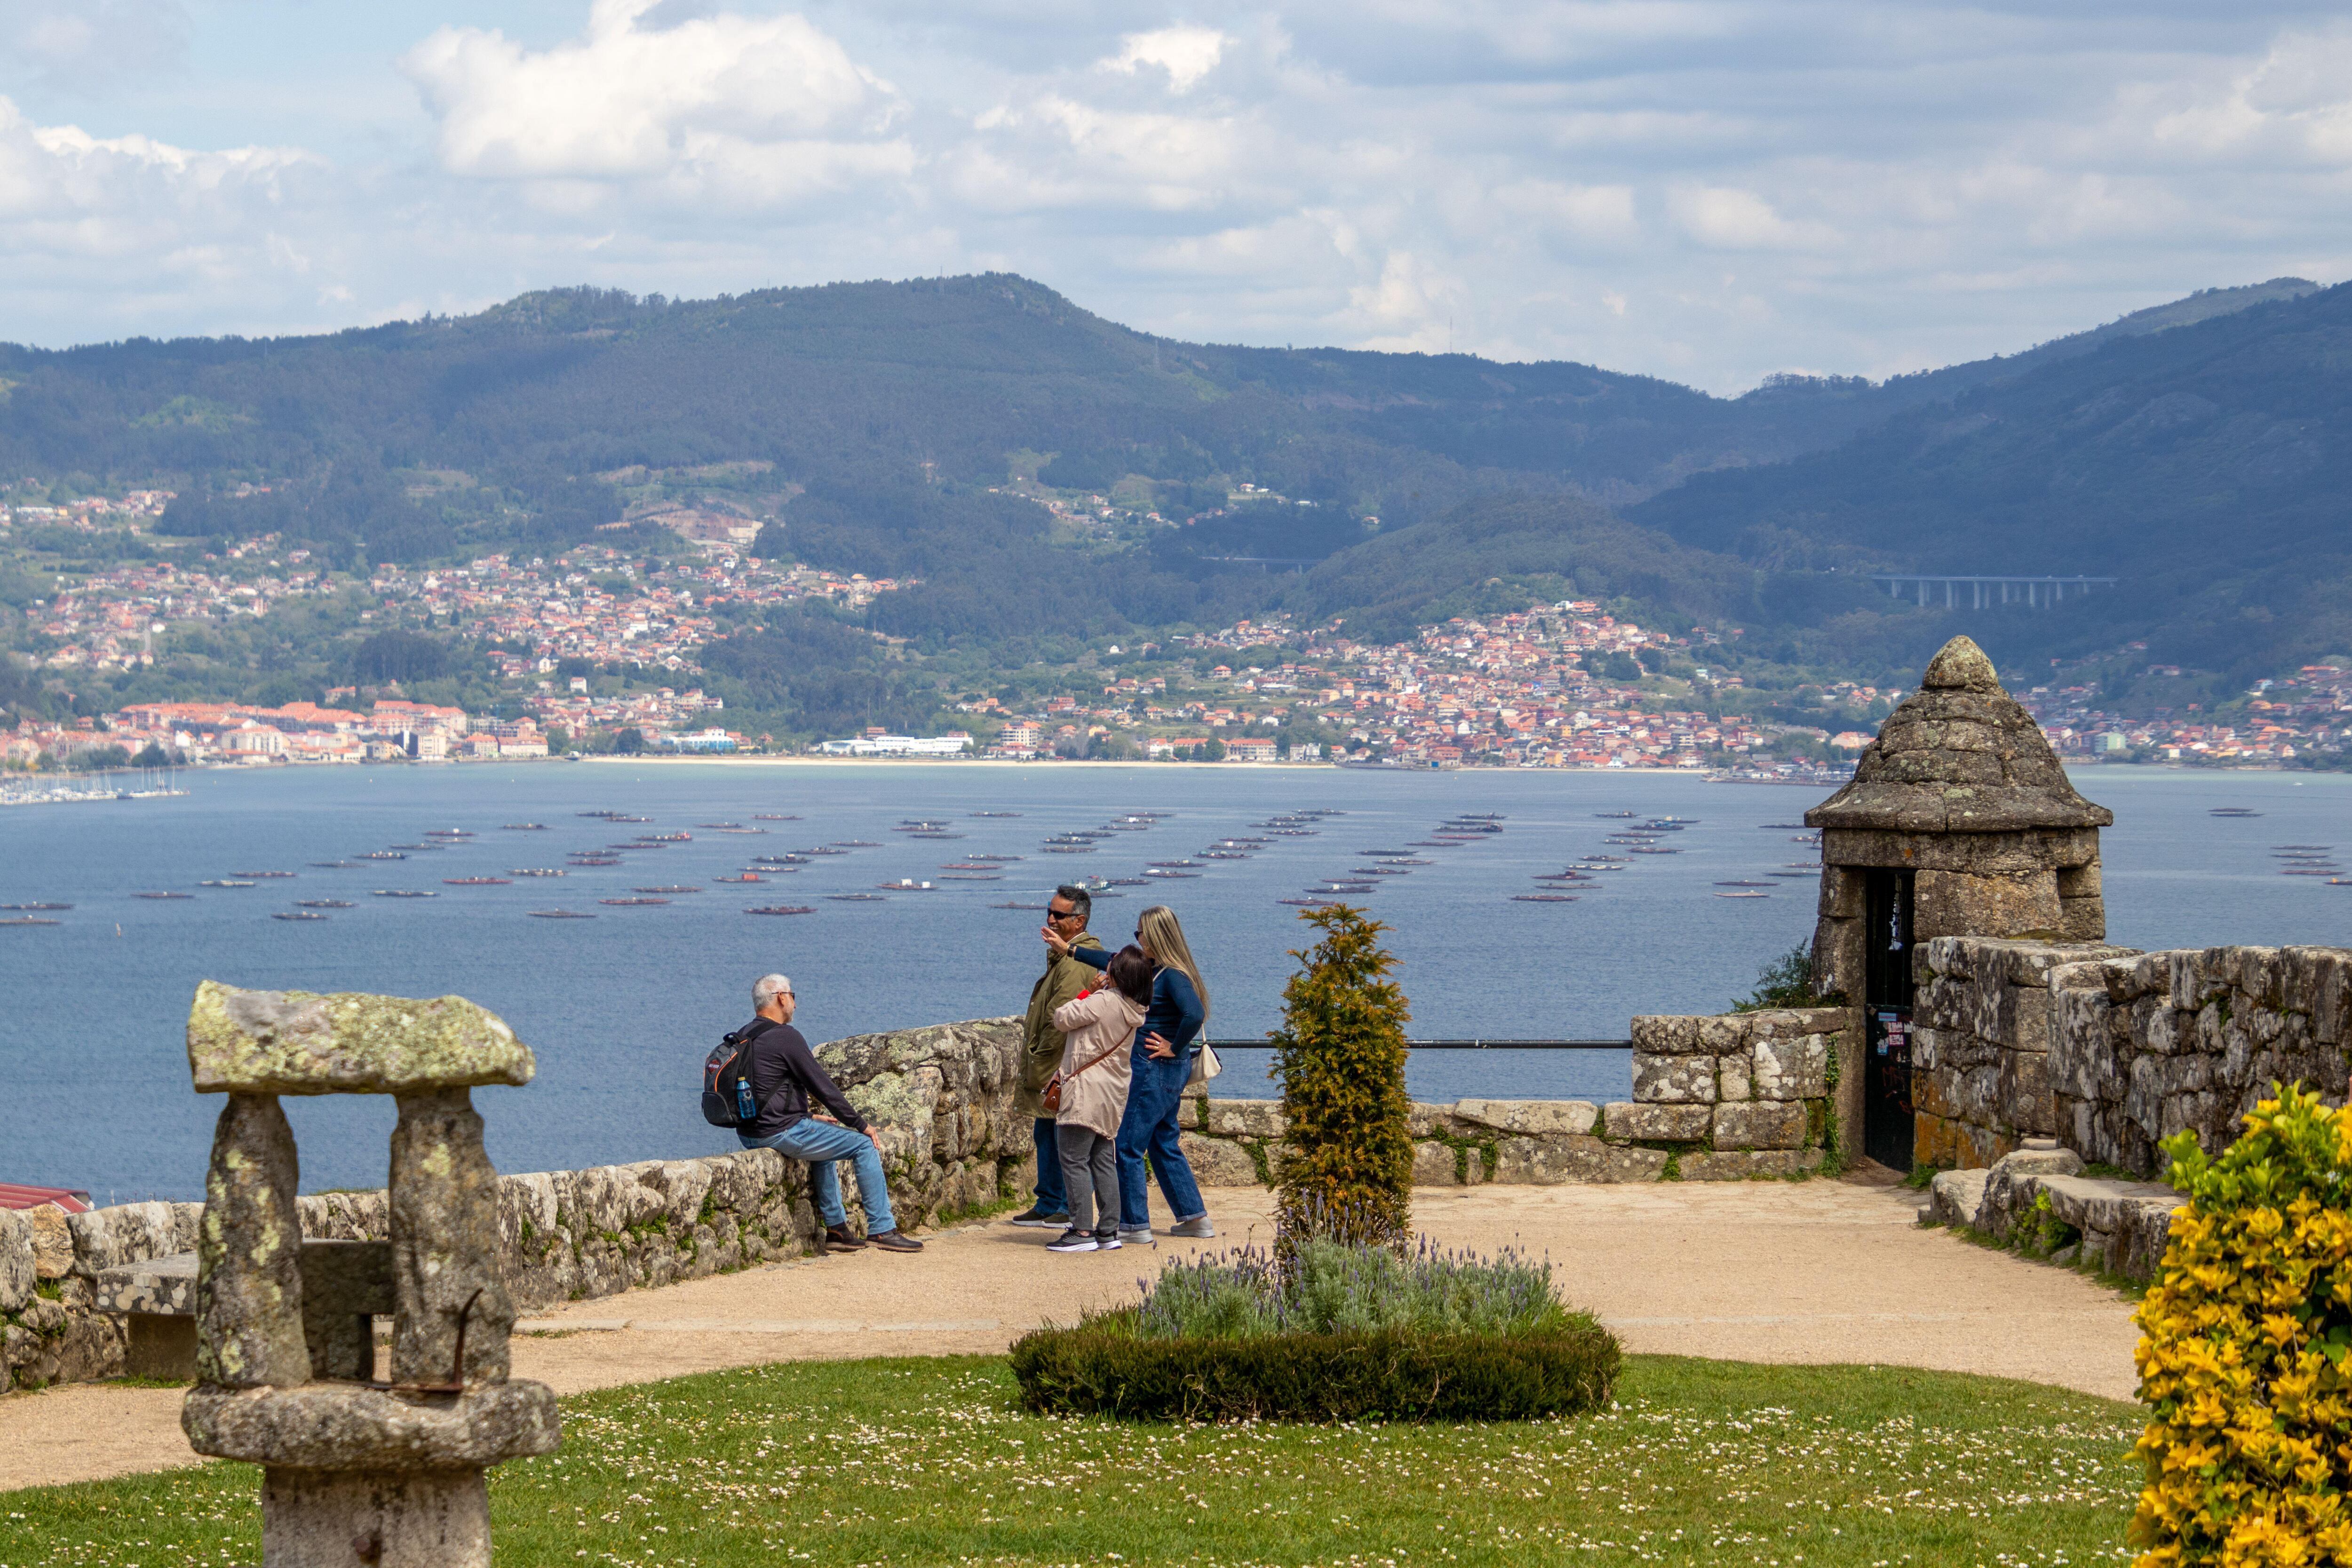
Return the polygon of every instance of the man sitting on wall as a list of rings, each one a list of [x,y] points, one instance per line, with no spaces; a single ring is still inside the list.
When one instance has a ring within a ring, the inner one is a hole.
[[[755,1017],[745,1050],[757,1119],[737,1131],[743,1148],[773,1148],[787,1158],[809,1162],[814,1200],[824,1227],[819,1251],[856,1251],[868,1244],[893,1252],[920,1252],[923,1244],[903,1235],[896,1226],[878,1152],[865,1122],[814,1056],[803,1037],[792,1025],[797,1002],[791,980],[774,973],[754,982]],[[868,1235],[863,1242],[850,1231],[834,1162],[845,1158],[853,1162]],[[832,1113],[833,1121],[812,1115],[808,1104],[812,1095]]]

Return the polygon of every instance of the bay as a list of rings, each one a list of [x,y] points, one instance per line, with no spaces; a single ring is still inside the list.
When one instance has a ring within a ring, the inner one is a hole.
[[[0,1179],[85,1187],[101,1201],[198,1197],[216,1101],[192,1093],[182,1039],[189,998],[200,978],[257,987],[467,995],[504,1016],[540,1055],[533,1086],[478,1093],[501,1169],[548,1169],[722,1152],[734,1144],[695,1110],[698,1064],[716,1037],[748,1017],[751,980],[772,969],[793,975],[812,1039],[1021,1011],[1040,963],[1037,910],[1054,882],[1081,872],[1125,878],[1233,836],[1266,838],[1251,855],[1098,902],[1095,930],[1116,942],[1152,900],[1176,908],[1210,982],[1216,1038],[1258,1038],[1279,1021],[1282,985],[1314,933],[1280,902],[1465,813],[1498,813],[1504,831],[1460,846],[1412,849],[1423,865],[1356,897],[1385,922],[1418,1037],[1622,1037],[1634,1013],[1717,1011],[1751,987],[1759,966],[1811,935],[1814,881],[1769,875],[1817,858],[1789,825],[1826,792],[1644,773],[1481,771],[1423,773],[1157,766],[602,763],[196,773],[186,797],[0,810],[0,902],[71,902],[56,925],[0,929]],[[2352,941],[2352,889],[2277,874],[2273,845],[2331,843],[2352,805],[2352,780],[2326,775],[2084,769],[2077,784],[2118,815],[2104,839],[2110,940],[2136,947]],[[1620,1051],[1420,1052],[1408,1067],[1415,1098],[1624,1098],[1629,1067]],[[309,1190],[381,1184],[392,1110],[386,1100],[290,1100]],[[622,865],[484,887],[443,881],[564,864],[569,851],[682,831],[690,840],[621,852]],[[1514,902],[1537,876],[1596,853],[1625,857],[1568,903]],[[1013,855],[999,879],[835,902],[897,879],[931,879],[974,855]],[[1654,857],[1604,844],[1625,813],[1696,819]],[[1147,832],[1114,833],[1089,854],[1044,854],[1043,840],[1144,809],[1169,813]],[[845,841],[868,844],[756,884],[714,884],[765,855]],[[1233,1051],[1218,1093],[1270,1095],[1265,1051]],[[1310,807],[1338,811],[1307,837],[1279,837],[1248,825]],[[389,862],[358,857],[453,827],[474,837]],[[669,885],[700,887],[658,906],[614,907],[598,900]],[[317,898],[350,900],[317,922],[270,918]],[[245,888],[203,888],[245,869],[293,871]],[[958,837],[917,840],[893,829],[925,818]],[[808,916],[751,917],[748,905],[808,904]],[[561,905],[596,920],[533,920],[528,911]],[[651,819],[617,824],[577,815],[598,809]],[[2247,806],[2259,817],[2211,818],[2213,806]],[[435,892],[433,899],[374,898],[377,889]]]

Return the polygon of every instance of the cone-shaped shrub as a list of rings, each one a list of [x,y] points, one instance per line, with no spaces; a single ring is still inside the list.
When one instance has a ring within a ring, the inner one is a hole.
[[[2147,1478],[2129,1534],[2143,1568],[2193,1564],[2352,1563],[2352,1112],[2328,1110],[2314,1092],[2276,1089],[2245,1118],[2246,1132],[2216,1160],[2201,1154],[2189,1132],[2166,1142],[2171,1184],[2190,1200],[2174,1219],[2160,1278],[2138,1310],[2140,1394],[2152,1414],[2137,1448]]]
[[[1402,1245],[1409,1234],[1412,1151],[1404,1070],[1408,1006],[1401,988],[1386,979],[1395,962],[1377,941],[1384,927],[1345,905],[1307,911],[1300,917],[1321,929],[1324,937],[1309,951],[1294,952],[1303,965],[1285,987],[1285,1025],[1270,1037],[1282,1082],[1287,1150],[1277,1173],[1277,1227],[1286,1247],[1314,1236],[1380,1245]]]

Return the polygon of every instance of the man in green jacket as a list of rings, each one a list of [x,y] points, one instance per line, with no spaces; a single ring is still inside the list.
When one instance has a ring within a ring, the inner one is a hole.
[[[1098,971],[1069,956],[1057,957],[1048,946],[1045,970],[1033,987],[1024,1027],[1024,1057],[1014,1108],[1032,1116],[1036,1161],[1035,1202],[1012,1223],[1033,1228],[1066,1229],[1068,1223],[1067,1204],[1055,1141],[1055,1121],[1043,1103],[1043,1089],[1061,1062],[1066,1037],[1053,1023],[1054,1013],[1098,979]],[[1103,944],[1087,931],[1092,898],[1083,887],[1058,886],[1047,906],[1047,928],[1071,946],[1100,949]]]

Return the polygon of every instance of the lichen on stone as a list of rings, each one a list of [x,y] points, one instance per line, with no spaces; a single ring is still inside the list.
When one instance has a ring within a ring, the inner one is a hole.
[[[419,1000],[355,993],[320,994],[244,990],[206,980],[197,989],[185,1037],[194,1088],[199,1091],[278,1094],[394,1093],[489,1084],[527,1085],[536,1070],[533,1054],[496,1015],[460,996]]]

